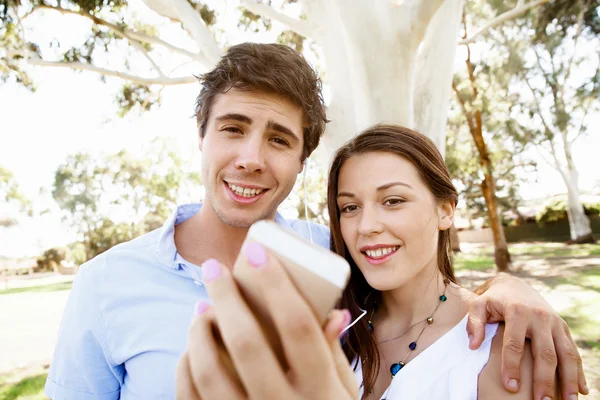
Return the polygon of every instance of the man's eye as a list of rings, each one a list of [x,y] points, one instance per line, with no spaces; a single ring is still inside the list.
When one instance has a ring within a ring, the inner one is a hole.
[[[280,137],[273,137],[271,140],[276,143],[279,144],[289,147],[290,145],[288,141]]]
[[[225,127],[221,130],[233,133],[241,133],[242,131],[237,127],[232,126],[229,126]]]

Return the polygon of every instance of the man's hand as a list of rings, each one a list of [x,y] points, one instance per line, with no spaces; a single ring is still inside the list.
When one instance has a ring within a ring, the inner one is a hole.
[[[531,339],[534,360],[534,399],[553,399],[556,373],[558,362],[558,376],[561,386],[562,399],[576,399],[578,393],[588,394],[581,358],[575,343],[570,334],[567,324],[545,300],[530,286],[518,278],[507,275],[501,275],[486,283],[476,292],[483,293],[471,302],[467,327],[471,349],[478,349],[484,339],[486,323],[500,322],[505,321],[505,329],[502,354],[502,379],[505,389],[511,392],[517,392],[519,388],[521,360],[526,339]]]

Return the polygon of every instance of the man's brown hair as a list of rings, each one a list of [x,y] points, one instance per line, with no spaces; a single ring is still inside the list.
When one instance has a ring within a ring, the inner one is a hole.
[[[206,133],[206,126],[213,100],[218,93],[225,93],[232,88],[245,91],[260,91],[279,95],[289,100],[302,109],[304,122],[303,132],[304,144],[301,161],[305,160],[317,147],[322,136],[327,122],[324,103],[321,92],[322,84],[317,74],[307,62],[303,56],[288,46],[277,44],[266,44],[244,43],[230,48],[213,70],[200,77],[202,88],[196,101],[195,112],[197,122],[202,138]]]

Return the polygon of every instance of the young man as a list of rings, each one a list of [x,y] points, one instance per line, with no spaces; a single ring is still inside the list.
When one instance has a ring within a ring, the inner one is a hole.
[[[284,220],[277,212],[278,207],[291,191],[305,160],[317,146],[324,131],[326,120],[320,81],[314,71],[298,53],[288,47],[272,44],[242,44],[231,48],[214,69],[204,76],[196,107],[202,157],[202,176],[206,191],[205,203],[180,206],[162,228],[117,246],[86,263],[80,270],[66,307],[52,364],[46,385],[46,394],[53,399],[134,399],[175,398],[175,368],[179,357],[184,353],[192,309],[199,299],[209,300],[199,265],[212,258],[232,266],[249,227],[257,220],[270,219],[308,238],[309,222]],[[557,353],[560,358],[565,351],[578,355],[562,326],[559,318],[534,290],[516,280],[505,279],[495,281],[493,287],[472,306],[474,321],[479,318],[479,326],[472,325],[476,343],[482,340],[482,322],[490,318],[507,317],[507,336],[513,340],[508,348],[517,351],[527,336],[534,339],[534,352],[548,355],[536,368],[540,384],[553,385]],[[560,359],[561,376],[572,392],[577,393],[577,361]],[[518,379],[520,355],[507,353],[507,367],[502,379],[508,387],[509,378]],[[328,228],[311,223],[312,239],[324,247],[330,246]],[[508,319],[511,310],[519,311]],[[538,318],[528,318],[535,311]]]

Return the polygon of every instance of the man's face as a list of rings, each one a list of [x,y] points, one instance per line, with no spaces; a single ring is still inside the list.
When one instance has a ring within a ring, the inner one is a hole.
[[[303,146],[303,114],[301,109],[289,101],[277,95],[258,92],[249,92],[232,89],[226,93],[217,95],[214,99],[206,126],[205,136],[199,140],[202,153],[202,177],[206,192],[205,205],[211,206],[222,221],[228,225],[236,227],[248,227],[258,220],[274,218],[277,208],[286,198],[292,190],[298,173],[302,171],[301,157]]]

